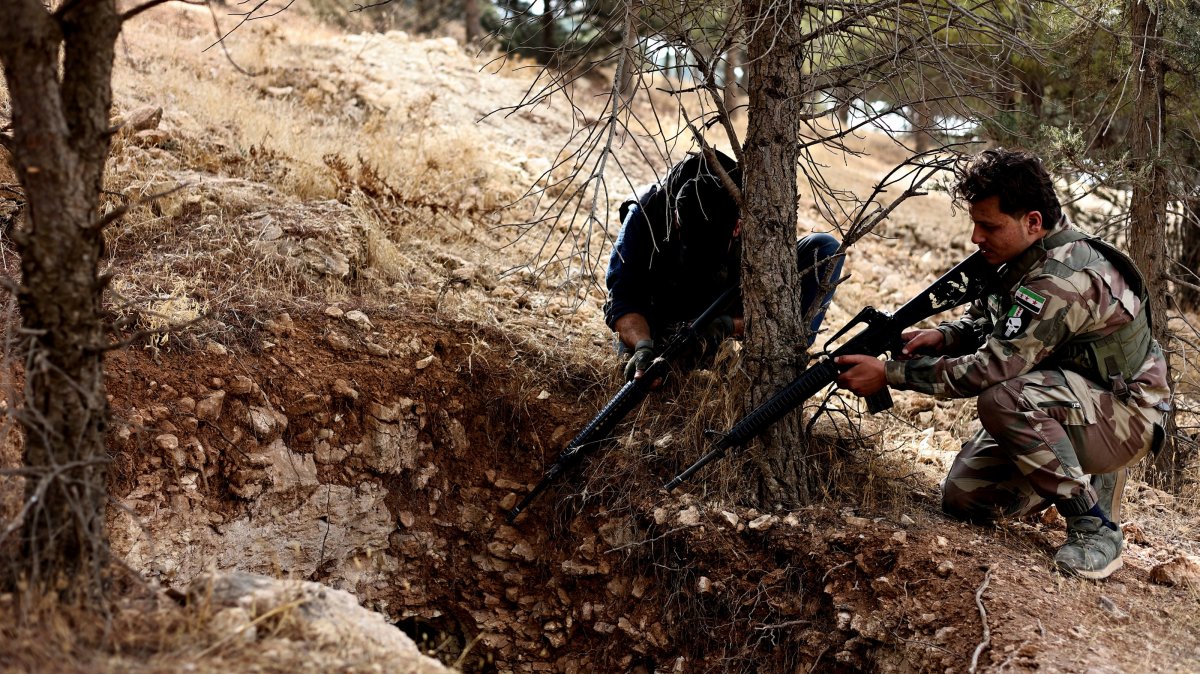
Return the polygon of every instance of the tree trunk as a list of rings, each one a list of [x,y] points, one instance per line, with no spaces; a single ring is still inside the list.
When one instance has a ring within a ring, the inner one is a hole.
[[[538,62],[544,65],[550,63],[558,46],[554,39],[555,20],[554,15],[554,8],[552,0],[543,0],[540,18],[541,28],[539,33],[540,41],[540,49],[538,57]]]
[[[930,132],[933,126],[933,117],[931,113],[929,104],[922,99],[913,104],[913,122],[912,139],[914,151],[918,153],[926,152],[934,146],[935,140]]]
[[[477,44],[481,38],[482,30],[480,22],[480,12],[478,0],[463,0],[465,38],[466,44]]]
[[[53,588],[60,579],[71,579],[66,588],[85,593],[98,589],[107,549],[104,538],[107,403],[103,375],[104,332],[101,317],[102,280],[97,275],[104,244],[97,214],[105,161],[109,152],[112,62],[120,24],[114,0],[98,0],[74,4],[58,18],[50,17],[40,0],[13,0],[0,30],[0,58],[11,99],[16,168],[27,198],[27,227],[15,235],[22,262],[22,285],[17,295],[24,329],[32,335],[26,360],[25,401],[18,414],[25,433],[26,499],[32,504],[22,531],[22,565],[27,579]]]
[[[1162,30],[1159,13],[1144,0],[1130,0],[1129,13],[1131,31],[1133,67],[1136,87],[1129,145],[1131,162],[1139,169],[1131,190],[1129,251],[1146,278],[1156,339],[1164,345],[1168,344],[1166,313],[1169,290],[1166,247],[1166,213],[1169,189],[1162,151],[1162,129],[1166,116]],[[1178,487],[1192,455],[1181,443],[1170,441],[1156,459],[1154,482],[1171,490]],[[1174,436],[1173,419],[1168,419],[1168,436]]]
[[[1177,252],[1175,258],[1179,266],[1187,270],[1184,274],[1184,280],[1191,285],[1200,285],[1200,196],[1188,196],[1183,202],[1178,235],[1176,244]],[[1176,287],[1174,300],[1181,310],[1194,311],[1200,308],[1200,292],[1190,287]]]
[[[797,233],[797,176],[799,120],[803,111],[803,54],[798,37],[803,33],[801,4],[753,0],[747,3],[747,24],[752,30],[747,49],[749,105],[748,126],[745,147],[742,283],[747,329],[744,369],[750,383],[746,409],[757,406],[795,377],[806,358],[806,345],[799,292],[779,292],[780,288],[799,288],[795,243]],[[820,471],[806,459],[801,447],[803,428],[800,414],[790,414],[761,435],[761,451],[755,455],[757,498],[761,506],[791,506],[810,502],[817,492]]]

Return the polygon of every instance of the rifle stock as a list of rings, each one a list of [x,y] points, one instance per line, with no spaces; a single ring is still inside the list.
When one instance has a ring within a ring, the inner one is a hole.
[[[522,500],[516,507],[506,513],[506,521],[511,523],[560,475],[580,463],[585,455],[597,448],[603,441],[608,439],[616,426],[650,394],[653,382],[666,375],[671,362],[687,350],[699,337],[702,330],[718,316],[722,314],[740,295],[740,288],[734,287],[726,290],[702,314],[673,336],[659,355],[644,372],[641,378],[626,382],[593,419],[567,444],[539,482]]]
[[[664,488],[669,492],[708,464],[723,457],[730,450],[744,446],[773,424],[834,381],[840,373],[833,360],[840,355],[864,354],[876,357],[886,352],[894,352],[902,343],[901,332],[921,320],[984,296],[994,276],[994,268],[976,251],[891,315],[867,306],[826,343],[826,347],[860,323],[867,325],[833,352],[828,352],[785,387],[741,419],[717,441],[712,449],[666,484]],[[868,408],[873,413],[888,409],[892,403],[889,391],[885,388],[868,398]]]

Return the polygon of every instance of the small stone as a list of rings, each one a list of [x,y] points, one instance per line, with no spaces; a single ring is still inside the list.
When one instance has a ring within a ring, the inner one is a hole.
[[[250,378],[243,375],[235,375],[228,384],[227,390],[230,394],[237,395],[247,395],[255,390],[256,385]]]
[[[359,394],[346,380],[338,378],[333,382],[333,394],[337,397],[354,401],[358,399]]]
[[[121,120],[122,131],[129,133],[157,128],[160,124],[163,113],[163,108],[156,106],[142,106],[126,113]]]
[[[738,516],[734,513],[729,511],[722,511],[721,514],[722,517],[730,526],[735,527],[739,524],[739,520]]]
[[[565,560],[560,565],[563,572],[572,576],[586,576],[595,575],[600,572],[596,566],[581,563],[573,560]]]
[[[854,516],[847,516],[846,519],[847,524],[854,527],[861,528],[866,528],[871,526],[872,522],[870,519]]]
[[[701,576],[697,582],[697,591],[701,594],[706,594],[712,592],[712,582],[707,576]]]
[[[900,518],[901,525],[906,526],[911,526],[915,524],[915,521],[911,517],[904,513]]]
[[[205,351],[211,355],[220,356],[224,356],[228,354],[227,348],[223,345],[209,338],[205,345]]]
[[[1149,576],[1151,581],[1157,584],[1171,586],[1177,586],[1190,585],[1194,587],[1200,587],[1200,564],[1195,557],[1188,556],[1179,556],[1167,562],[1154,566],[1151,570]]]
[[[528,562],[533,562],[536,558],[536,554],[530,545],[526,541],[521,541],[512,547],[512,553],[516,556]]]
[[[415,367],[419,370],[423,370],[431,365],[435,361],[437,357],[435,354],[432,354],[416,362]]]
[[[948,577],[954,570],[954,564],[948,560],[940,563],[937,568],[937,574],[943,577]]]
[[[267,94],[276,97],[286,97],[291,95],[294,91],[294,87],[290,86],[278,87],[268,86],[264,88]]]
[[[277,426],[276,418],[271,411],[265,408],[257,406],[250,406],[248,413],[248,419],[250,426],[256,437],[262,439],[270,436]]]
[[[298,401],[291,405],[290,410],[291,414],[310,414],[318,410],[322,403],[322,397],[315,393],[310,392],[303,395]]]
[[[260,223],[262,227],[258,237],[261,241],[276,241],[282,238],[284,233],[282,227],[269,216]]]
[[[1142,545],[1147,545],[1149,543],[1144,530],[1138,523],[1132,522],[1121,524],[1121,529],[1127,542]]]
[[[337,331],[330,331],[325,338],[326,343],[336,351],[347,352],[351,352],[355,350],[354,344],[348,337]]]
[[[293,320],[288,313],[285,312],[280,314],[273,319],[267,321],[264,325],[267,330],[277,337],[286,337],[294,334],[295,328]]]
[[[220,418],[226,393],[222,390],[211,394],[198,402],[195,411],[197,418],[208,421],[215,421]]]
[[[771,527],[775,520],[774,515],[766,514],[750,521],[747,526],[752,530],[766,530]]]
[[[694,505],[679,512],[676,517],[676,522],[681,526],[686,526],[688,527],[700,525],[700,512]]]
[[[391,354],[388,349],[370,341],[365,341],[365,348],[368,353],[373,356],[383,358],[389,357]]]
[[[331,306],[325,307],[324,314],[332,318],[341,318],[346,314],[343,310],[336,306]]]
[[[167,433],[158,435],[155,439],[155,443],[158,448],[164,450],[169,451],[177,449],[179,446],[179,440],[175,435]]]
[[[891,540],[902,545],[906,543],[906,539],[907,535],[905,531],[895,531],[891,537]]]
[[[541,390],[537,397],[538,400],[545,400],[550,398],[551,394],[545,390]]]
[[[364,312],[357,310],[353,310],[343,314],[343,319],[360,329],[365,330],[372,330],[374,327],[368,317]]]
[[[653,518],[656,525],[661,525],[667,522],[670,516],[670,511],[664,507],[657,507],[653,512]]]
[[[1100,594],[1099,599],[1099,605],[1104,610],[1114,619],[1120,622],[1124,622],[1129,621],[1131,617],[1129,613],[1120,608],[1113,600],[1106,596]]]
[[[1057,510],[1057,508],[1052,505],[1040,514],[1038,521],[1044,526],[1051,527],[1055,527],[1063,523],[1064,520]]]
[[[943,536],[937,536],[935,540],[938,547],[948,547],[948,540]]]
[[[190,414],[194,413],[197,404],[195,399],[188,397],[180,398],[176,403],[176,412],[183,414]]]

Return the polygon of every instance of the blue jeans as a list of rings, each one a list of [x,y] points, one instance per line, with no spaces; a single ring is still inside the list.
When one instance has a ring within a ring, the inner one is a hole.
[[[798,240],[796,246],[798,269],[802,272],[810,270],[801,276],[800,283],[802,309],[805,315],[817,301],[821,283],[832,265],[830,285],[835,286],[841,275],[844,260],[844,256],[833,258],[841,244],[833,236],[823,233],[813,233],[805,236]],[[820,309],[814,316],[810,326],[809,346],[813,343],[824,318],[826,310],[832,299],[833,289],[820,299]]]

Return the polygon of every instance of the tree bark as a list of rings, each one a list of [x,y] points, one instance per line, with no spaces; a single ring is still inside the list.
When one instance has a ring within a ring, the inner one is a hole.
[[[746,402],[748,410],[757,406],[795,377],[806,360],[805,336],[799,292],[780,292],[781,288],[799,289],[795,246],[797,231],[797,174],[799,121],[804,107],[801,4],[753,0],[747,3],[747,24],[752,30],[747,48],[749,105],[744,176],[742,287],[747,325],[744,366],[750,385]],[[763,434],[754,462],[758,500],[761,506],[789,506],[809,503],[819,490],[818,469],[806,457],[802,447],[803,427],[800,414],[790,414]]]
[[[1160,14],[1144,0],[1130,0],[1129,13],[1131,31],[1133,68],[1136,86],[1129,141],[1130,159],[1137,171],[1131,193],[1129,248],[1131,255],[1146,278],[1156,340],[1168,345],[1167,316],[1169,293],[1166,243],[1169,188],[1165,159],[1162,155],[1162,131],[1166,116],[1166,95]],[[1160,486],[1175,490],[1179,485],[1193,454],[1180,443],[1169,441],[1156,459],[1154,481]],[[1173,418],[1167,420],[1168,438],[1174,435]]]
[[[26,362],[25,402],[17,414],[25,432],[26,497],[33,500],[22,531],[22,564],[27,579],[53,587],[60,579],[72,579],[67,588],[85,593],[98,588],[107,549],[104,542],[106,435],[108,412],[103,375],[104,331],[100,312],[104,281],[97,274],[104,243],[97,213],[109,140],[113,53],[121,22],[114,0],[75,3],[59,16],[49,15],[39,0],[13,0],[0,30],[0,56],[12,106],[16,168],[27,199],[27,227],[15,235],[22,262],[22,285],[17,295],[24,329],[32,335]]]
[[[554,38],[555,25],[554,6],[552,0],[542,0],[542,12],[540,16],[540,29],[539,33],[540,43],[540,49],[537,60],[543,65],[551,63],[558,46]]]

